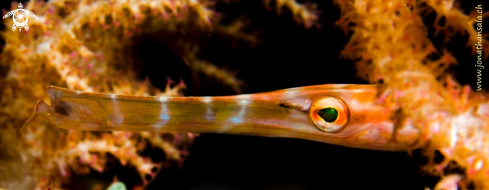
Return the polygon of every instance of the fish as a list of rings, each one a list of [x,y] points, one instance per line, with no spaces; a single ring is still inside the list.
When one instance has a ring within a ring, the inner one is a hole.
[[[399,107],[377,101],[378,85],[338,84],[326,84],[293,88],[259,93],[228,96],[178,97],[134,96],[77,91],[54,86],[47,86],[46,91],[51,101],[48,105],[42,99],[37,102],[34,113],[24,125],[23,129],[39,115],[61,128],[88,131],[129,131],[215,133],[302,139],[355,148],[386,151],[406,151],[421,147],[426,143],[420,139],[419,130],[408,124],[401,126],[397,126],[395,117]]]

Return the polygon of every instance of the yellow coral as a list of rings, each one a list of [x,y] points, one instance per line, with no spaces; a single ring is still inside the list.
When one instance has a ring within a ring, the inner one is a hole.
[[[431,53],[438,52],[427,36],[426,28],[421,20],[421,14],[428,10],[421,3],[426,4],[437,12],[437,22],[442,16],[446,17],[446,26],[435,25],[437,32],[443,31],[449,37],[454,35],[446,28],[451,27],[455,28],[455,32],[464,31],[469,35],[468,44],[472,45],[478,43],[478,34],[472,26],[475,22],[474,15],[467,16],[458,10],[453,1],[371,1],[357,0],[353,1],[337,0],[336,4],[342,9],[342,17],[337,23],[344,31],[353,31],[353,35],[342,53],[344,57],[357,60],[358,74],[372,83],[383,81],[383,92],[380,100],[391,101],[400,106],[403,117],[409,118],[416,127],[421,130],[423,139],[430,139],[430,143],[425,148],[431,157],[434,150],[440,150],[447,159],[442,163],[436,166],[431,160],[426,169],[445,167],[451,159],[466,168],[467,178],[448,177],[439,184],[441,188],[446,183],[461,183],[463,188],[471,182],[475,182],[477,189],[489,189],[489,116],[487,112],[489,101],[486,95],[480,93],[472,92],[468,86],[462,87],[455,82],[445,71],[450,64],[456,64],[455,58],[446,51],[442,51],[440,59],[432,60],[427,57]],[[484,53],[489,51],[488,40],[482,39],[482,46]],[[389,95],[390,99],[384,100]],[[403,121],[398,126],[402,126]]]
[[[139,80],[133,68],[137,60],[129,56],[136,37],[150,35],[165,39],[167,44],[171,44],[171,50],[186,60],[191,68],[207,75],[217,77],[237,91],[243,83],[216,67],[211,71],[201,65],[210,63],[199,60],[195,54],[198,49],[195,43],[202,34],[212,33],[255,44],[258,40],[254,34],[242,32],[243,22],[239,21],[226,25],[219,23],[220,16],[213,10],[213,1],[162,0],[142,1],[131,0],[125,1],[114,0],[104,1],[83,0],[79,1],[59,0],[45,1],[32,1],[24,4],[25,9],[35,12],[39,19],[29,19],[30,31],[21,33],[4,30],[1,34],[6,43],[0,55],[0,68],[5,70],[5,76],[0,76],[0,125],[3,129],[0,139],[9,141],[0,141],[0,146],[7,147],[7,152],[12,156],[2,158],[5,164],[0,164],[0,178],[9,180],[8,182],[0,181],[1,185],[10,189],[59,188],[61,184],[70,175],[70,170],[80,174],[86,173],[91,170],[102,171],[106,162],[105,153],[111,153],[122,163],[135,165],[146,184],[152,180],[145,180],[147,174],[153,177],[163,167],[170,163],[153,163],[138,155],[137,151],[145,146],[138,139],[145,139],[153,146],[164,150],[169,160],[181,164],[187,153],[185,149],[179,150],[176,146],[187,147],[192,141],[194,134],[167,134],[173,138],[165,138],[160,134],[122,132],[96,133],[61,130],[42,121],[36,121],[26,129],[25,138],[21,138],[19,129],[32,111],[31,109],[37,100],[44,98],[44,86],[55,85],[85,91],[138,95],[181,96],[181,92],[185,87],[183,81],[172,88],[169,83],[163,92],[151,85],[148,80]],[[292,1],[279,1],[292,10],[307,27],[316,20],[314,7],[307,8]],[[30,165],[26,169],[17,171],[9,166]],[[192,38],[174,38],[175,34],[185,34]],[[6,18],[3,22],[7,25],[12,25],[12,20]],[[166,59],[162,59],[160,64],[165,64]],[[17,7],[15,2],[11,7]],[[96,156],[93,152],[101,153]]]

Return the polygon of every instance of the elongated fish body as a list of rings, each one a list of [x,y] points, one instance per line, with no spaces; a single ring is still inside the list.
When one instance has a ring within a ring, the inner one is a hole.
[[[52,86],[45,88],[51,100],[51,107],[41,100],[37,103],[34,115],[28,120],[24,126],[30,123],[37,115],[41,115],[57,126],[66,129],[93,131],[142,131],[212,133],[237,134],[270,137],[283,137],[305,139],[343,146],[367,149],[395,151],[409,150],[421,145],[418,141],[418,130],[410,126],[405,126],[396,131],[394,139],[394,124],[391,120],[396,109],[383,104],[376,103],[377,86],[373,85],[347,85],[331,84],[294,88],[262,93],[228,96],[206,97],[174,97],[132,96],[83,92]]]

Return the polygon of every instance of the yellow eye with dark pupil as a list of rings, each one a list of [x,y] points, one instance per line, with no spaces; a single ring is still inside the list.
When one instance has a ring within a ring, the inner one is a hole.
[[[336,121],[336,120],[338,117],[338,113],[336,109],[334,108],[325,108],[317,111],[318,115],[324,120],[329,123]]]

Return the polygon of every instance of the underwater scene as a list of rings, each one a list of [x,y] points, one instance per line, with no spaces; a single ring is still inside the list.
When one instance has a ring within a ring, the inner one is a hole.
[[[481,1],[429,0],[72,0],[25,1],[1,1],[2,19],[0,26],[0,190],[130,190],[157,189],[180,190],[368,190],[489,190],[489,68],[485,70],[489,49],[489,3]]]

